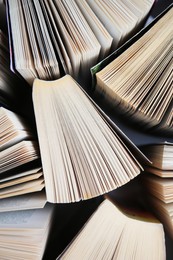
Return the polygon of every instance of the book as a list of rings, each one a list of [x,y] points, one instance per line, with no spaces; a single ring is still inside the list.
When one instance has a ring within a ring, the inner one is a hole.
[[[138,4],[135,0],[123,1],[109,1],[109,3],[101,1],[91,1],[82,1],[72,0],[50,1],[46,0],[42,1],[6,0],[10,44],[12,52],[11,59],[12,57],[11,66],[14,71],[20,74],[31,86],[35,77],[45,80],[53,80],[68,74],[84,84],[86,80],[90,77],[90,68],[97,63],[99,59],[103,58],[111,52],[111,47],[116,48],[118,44],[122,44],[139,26],[140,22],[147,16],[155,0],[149,0],[144,3]],[[95,4],[105,11],[109,9],[108,13],[102,16],[106,19],[102,20],[95,9]]]
[[[70,75],[66,75],[60,79],[53,81],[44,81],[36,78],[33,85],[33,101],[39,142],[45,181],[47,199],[49,202],[66,203],[87,199],[98,196],[121,186],[129,181],[139,174],[142,168],[141,164],[143,160],[147,160],[136,146],[108,119],[98,107]],[[114,128],[111,127],[111,123]]]
[[[150,144],[145,146],[143,146],[141,147],[142,151],[149,157],[152,163],[151,167],[150,168],[148,171],[151,169],[152,172],[161,177],[173,177],[172,173],[173,167],[173,143],[165,141],[166,142]],[[159,172],[160,170],[160,174]],[[163,175],[162,173],[163,171]]]
[[[42,209],[23,210],[17,211],[5,212],[1,212],[0,217],[0,245],[1,249],[0,254],[1,259],[43,259],[44,254],[47,244],[50,233],[51,228],[53,224],[54,208],[51,204],[46,204],[46,206]]]
[[[22,117],[16,113],[15,113],[12,111],[3,107],[0,107],[0,151],[5,150],[5,149],[18,143],[23,140],[26,140],[33,139],[33,136],[32,129],[28,123],[27,120]]]
[[[55,208],[54,223],[51,230],[50,235],[47,246],[47,249],[44,255],[43,259],[45,260],[49,259],[50,260],[55,260],[60,253],[64,250],[79,231],[90,217],[100,204],[103,199],[102,197],[98,197],[100,198],[96,198],[75,203],[61,204],[63,203],[53,204]]]
[[[50,42],[50,38],[48,33],[46,24],[44,19],[42,25],[39,24],[39,19],[42,19],[42,13],[38,11],[40,11],[40,3],[35,1],[25,2],[27,1],[8,1],[10,18],[9,19],[11,31],[13,37],[12,42],[14,49],[14,65],[15,65],[14,69],[20,73],[27,81],[30,85],[32,82],[34,77],[37,77],[37,75],[41,75],[49,77],[49,73],[53,77],[59,77],[59,66],[55,56],[55,52],[53,49],[52,43]],[[30,34],[33,39],[31,43],[28,39]],[[36,46],[32,51],[30,45]],[[25,12],[29,14],[25,19]],[[33,24],[35,25],[35,35],[34,33]],[[34,21],[32,25],[32,20]],[[29,28],[31,30],[28,32]],[[35,45],[38,44],[38,47]],[[41,50],[41,52],[38,51]]]
[[[76,2],[81,11],[85,18],[98,40],[101,45],[100,53],[99,56],[99,60],[104,58],[105,57],[109,54],[112,47],[113,38],[103,24],[94,11],[86,0],[76,0]]]
[[[173,195],[171,191],[173,187],[173,179],[169,178],[163,178],[156,176],[147,176],[149,175],[145,176],[145,180],[144,181],[147,187],[147,191],[153,196],[157,197],[157,198],[165,203],[172,203],[173,201]]]
[[[12,34],[12,41],[14,52],[15,63],[15,68],[27,81],[31,85],[32,85],[34,78],[51,79],[60,78],[60,67],[59,63],[61,62],[61,69],[66,71],[68,73],[75,73],[74,76],[77,76],[79,72],[80,66],[89,71],[88,65],[95,64],[100,50],[100,45],[92,31],[79,10],[74,1],[56,1],[52,2],[44,1],[8,1],[10,26]],[[23,49],[23,53],[21,53],[22,49],[17,47],[21,44],[25,44],[25,49]],[[50,37],[50,29],[52,34],[54,29],[56,30],[53,36],[53,43]],[[79,18],[78,20],[74,19],[74,15]],[[26,56],[29,62],[26,64]],[[80,31],[78,28],[80,22]],[[12,22],[15,18],[16,22]],[[53,44],[56,40],[56,45]],[[60,60],[61,57],[62,63]]]
[[[40,161],[40,155],[39,150],[38,143],[31,128],[26,119],[15,113],[5,108],[0,107],[0,199],[11,197],[28,193],[40,191],[44,189],[44,181],[42,169]]]
[[[144,2],[130,1],[114,1],[110,0],[106,1],[94,0],[95,1],[90,0],[86,0],[100,20],[105,26],[106,28],[113,38],[113,50],[114,50],[119,46],[123,44],[128,38],[136,32],[139,27],[139,26],[144,20],[148,14],[154,2],[153,0],[146,1],[144,4]]]
[[[45,259],[53,260],[57,257],[81,228],[98,206],[100,204],[101,198],[97,199],[89,200],[78,203],[70,204],[52,204],[45,202],[45,192],[38,193],[35,197],[33,193],[11,198],[12,199],[0,199],[0,249],[0,258],[3,259]]]
[[[142,149],[148,156],[153,163],[152,166],[145,168],[145,172],[142,179],[143,184],[147,195],[147,199],[150,204],[153,211],[163,224],[172,238],[173,236],[173,225],[172,227],[173,213],[172,215],[173,209],[173,163],[172,157],[173,149],[173,143],[169,143],[165,142],[166,143],[159,143],[146,146]]]
[[[97,209],[72,241],[57,259],[123,259],[166,259],[165,244],[164,232],[162,224],[153,216],[149,215],[142,216],[137,212],[132,209],[128,209],[128,212],[123,209],[119,206],[113,204],[113,203],[106,199]]]
[[[122,47],[123,51],[120,48],[116,55],[112,55],[110,59],[114,59],[104,67],[104,64],[108,62],[109,60],[99,64],[94,68],[96,72],[96,86],[95,91],[106,100],[110,106],[129,118],[134,120],[145,129],[149,128],[153,130],[160,128],[166,130],[167,129],[172,134],[171,122],[172,114],[172,107],[173,103],[172,98],[172,57],[171,53],[173,32],[172,27],[168,26],[172,23],[172,16],[173,10],[172,5],[165,11],[147,28],[134,37],[134,39],[128,42],[127,45]],[[101,70],[98,71],[100,66]]]

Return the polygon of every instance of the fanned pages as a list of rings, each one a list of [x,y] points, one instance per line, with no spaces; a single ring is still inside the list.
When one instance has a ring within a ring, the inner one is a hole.
[[[7,183],[7,186],[3,184],[0,192],[0,199],[16,196],[34,192],[42,191],[45,185],[44,186],[44,182],[43,175],[39,173],[39,174],[32,176],[27,177],[29,178],[21,179],[17,179],[11,183]]]
[[[113,38],[109,33],[101,22],[88,4],[86,0],[75,0],[75,1],[81,10],[84,16],[91,28],[101,45],[100,55],[99,58],[101,59],[105,57],[109,54],[112,44]]]
[[[59,43],[61,53],[59,57],[60,57],[61,62],[65,72],[68,73],[73,76],[77,79],[79,74],[81,59],[81,54],[78,48],[72,38],[68,30],[64,24],[58,11],[53,1],[50,1],[44,0],[45,6],[50,16],[50,18],[52,22],[52,26],[54,30],[54,34],[56,38]]]
[[[47,27],[39,1],[29,1],[9,0],[8,3],[9,9],[10,23],[12,35],[12,40],[14,52],[14,57],[15,69],[25,78],[27,82],[31,85],[34,79],[39,76],[45,79],[56,78],[60,76],[58,61],[57,61],[55,53],[49,34]]]
[[[13,55],[13,61],[11,62],[13,69],[22,75],[31,86],[35,77],[36,78],[53,80],[63,76],[69,74],[79,81],[85,83],[90,77],[90,68],[94,66],[99,60],[104,58],[112,51],[112,42],[114,49],[125,41],[140,28],[139,26],[149,12],[153,4],[154,0],[148,0],[138,4],[135,0],[121,1],[115,1],[111,0],[107,1],[49,0],[7,0],[7,10],[9,25],[9,34],[11,38],[10,42]]]
[[[112,106],[116,106],[119,110],[124,112],[129,116],[141,122],[145,126],[150,127],[159,126],[163,129],[167,129],[170,133],[172,122],[173,95],[172,72],[173,61],[172,57],[173,39],[173,27],[169,25],[173,23],[173,9],[171,6],[154,24],[154,25],[141,36],[128,48],[118,56],[104,68],[100,72],[96,73],[96,77],[97,81],[96,90],[105,97]]]
[[[61,14],[62,21],[66,28],[69,34],[70,35],[81,54],[81,65],[80,63],[81,69],[82,77],[86,78],[87,77],[89,73],[89,69],[97,62],[101,47],[96,37],[91,29],[82,13],[79,8],[75,2],[75,0],[55,0],[54,2],[59,14]]]
[[[48,204],[42,209],[24,210],[18,211],[2,212],[0,218],[0,248],[1,246],[0,254],[0,258],[9,260],[12,259],[22,259],[39,260],[43,259],[43,257],[46,247],[49,236],[50,230],[52,225],[53,215],[53,209],[52,205]]]
[[[100,20],[105,26],[108,31],[113,38],[113,44],[114,50],[119,46],[126,40],[129,35],[133,34],[143,20],[146,16],[151,8],[154,2],[154,0],[145,1],[139,2],[132,0],[125,1],[119,0],[86,0]]]
[[[9,110],[2,107],[0,107],[0,151],[1,151],[25,139],[32,139],[33,137],[33,135],[30,128],[23,118],[15,113]]]
[[[31,128],[28,123],[24,118],[13,112],[2,107],[0,107],[0,199],[24,194],[43,190],[44,186],[44,180],[43,175],[40,164],[40,157],[38,143],[34,138],[34,135]]]
[[[8,2],[9,6],[9,10],[11,31],[13,38],[12,40],[14,52],[14,58],[15,70],[23,76],[29,84],[31,84],[33,80],[37,75],[36,71],[34,67],[34,63],[31,50],[29,44],[26,27],[25,25],[24,16],[21,5],[21,2],[17,0],[13,0],[15,1],[10,1]]]
[[[7,171],[13,168],[18,167],[23,164],[30,162],[39,158],[37,143],[33,141],[22,141],[0,152],[1,156],[0,161],[0,173]]]
[[[67,75],[58,80],[48,82],[36,79],[33,86],[33,99],[37,128],[39,135],[39,140],[48,202],[70,202],[77,201],[94,197],[112,190],[128,182],[140,173],[141,166],[123,142],[119,136],[104,119],[92,101],[86,95],[80,87],[71,76]],[[136,153],[140,152],[136,148]]]
[[[69,73],[78,79],[79,75],[79,69],[83,76],[89,74],[89,69],[97,62],[101,46],[95,36],[82,14],[75,1],[53,1],[22,1],[16,0],[14,1],[8,0],[9,18],[9,29],[11,29],[12,39],[12,47],[14,51],[14,60],[15,70],[19,72],[27,81],[31,85],[32,85],[34,78],[49,79],[53,79],[58,78],[65,73]]]
[[[155,219],[139,218],[136,216],[131,217],[120,211],[121,210],[106,199],[95,212],[75,238],[69,245],[67,248],[57,259],[65,260],[82,259],[86,260],[89,259],[93,260],[108,259],[116,259],[151,260],[156,259],[161,260],[166,259],[164,232],[162,224]]]

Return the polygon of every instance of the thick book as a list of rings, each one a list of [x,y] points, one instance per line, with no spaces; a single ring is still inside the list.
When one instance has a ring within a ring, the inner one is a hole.
[[[106,100],[109,105],[130,118],[135,120],[145,128],[151,128],[164,130],[172,134],[172,110],[173,106],[172,69],[172,48],[173,30],[171,25],[173,21],[173,8],[172,5],[163,12],[155,21],[137,35],[114,54],[98,65],[92,70],[96,72],[96,84],[95,91]]]
[[[33,101],[41,155],[44,174],[47,197],[48,202],[72,202],[92,198],[108,192],[119,187],[128,182],[140,173],[142,160],[147,160],[140,151],[106,116],[69,74],[62,78],[54,81],[46,81],[35,79],[33,86]]]
[[[133,0],[127,2],[123,1],[114,2],[110,1],[105,2],[101,1],[90,1],[66,0],[50,1],[46,0],[43,1],[7,0],[6,3],[9,33],[12,53],[11,58],[12,58],[11,65],[12,69],[21,75],[31,86],[35,77],[46,80],[56,79],[68,73],[77,80],[83,81],[84,85],[86,80],[90,75],[90,68],[95,65],[98,61],[111,52],[111,48],[115,49],[119,45],[134,33],[149,12],[155,0],[149,0],[144,3],[142,2],[139,4]]]
[[[151,172],[161,177],[173,177],[173,171],[172,173],[173,167],[173,143],[165,141],[166,142],[157,143],[146,145],[141,147],[142,151],[149,157],[152,163],[152,167],[148,168],[147,167],[148,170],[147,171]]]
[[[136,259],[134,260],[143,259],[159,259],[161,260],[166,259],[165,243],[164,230],[162,225],[154,216],[139,212],[132,209],[121,208],[121,207],[113,204],[113,203],[106,199],[93,214],[69,245],[57,259],[89,259],[93,260],[98,259]]]
[[[155,214],[162,222],[166,228],[169,234],[173,237],[173,227],[172,223],[173,219],[173,165],[173,143],[169,143],[165,142],[166,143],[161,143],[149,145],[144,147],[143,151],[153,163],[151,167],[146,167],[142,179],[145,190],[147,194],[147,197],[152,209]]]

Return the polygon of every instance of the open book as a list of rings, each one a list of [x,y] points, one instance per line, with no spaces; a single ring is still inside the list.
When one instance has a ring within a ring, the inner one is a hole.
[[[90,68],[97,63],[99,59],[110,53],[111,47],[114,49],[134,33],[136,29],[147,15],[153,4],[154,0],[148,0],[139,4],[136,0],[122,1],[103,1],[53,0],[49,1],[27,0],[7,0],[7,10],[10,40],[12,52],[12,64],[13,70],[21,74],[31,86],[34,78],[47,79],[56,79],[66,74],[70,74],[77,80],[83,80],[84,84],[90,73]]]
[[[107,120],[106,116],[87,95],[71,76],[67,75],[58,80],[52,81],[35,80],[33,86],[33,100],[40,148],[44,174],[47,197],[49,202],[72,202],[91,198],[108,192],[128,182],[140,173],[142,168],[139,162],[136,158],[140,157],[141,160],[146,160],[137,148],[112,122]]]
[[[40,159],[39,149],[37,141],[35,140],[31,129],[27,123],[22,117],[17,114],[2,107],[0,107],[0,199],[24,194],[32,192],[40,191],[44,188],[44,184],[43,173],[41,168]]]
[[[172,69],[173,27],[169,25],[173,23],[173,8],[171,5],[159,18],[155,20],[152,26],[150,26],[134,38],[134,40],[128,43],[126,50],[121,53],[121,49],[117,53],[117,57],[105,67],[96,73],[96,91],[106,99],[109,104],[119,110],[120,113],[123,113],[129,117],[138,121],[142,125],[147,127],[160,126],[160,128],[168,131],[172,131],[173,105]],[[101,63],[98,67],[102,67]]]
[[[100,20],[105,26],[108,31],[113,38],[113,50],[114,50],[128,39],[132,35],[136,32],[140,25],[144,20],[149,12],[155,0],[149,0],[145,2],[132,0],[128,1],[124,1],[118,0],[114,1],[110,0],[105,1],[99,0],[85,0],[90,5],[92,9]]]
[[[98,259],[132,259],[136,260],[140,259],[143,260],[149,259],[151,260],[155,259],[162,260],[166,258],[165,251],[165,243],[163,225],[153,217],[149,216],[142,217],[142,216],[132,210],[123,212],[121,209],[108,200],[105,200],[93,214],[89,220],[84,226],[62,254],[56,259],[89,259],[93,260]]]
[[[145,146],[143,150],[147,155],[153,163],[153,167],[146,167],[145,172],[143,176],[143,183],[146,191],[148,195],[148,200],[152,207],[154,212],[166,227],[172,238],[173,236],[173,179],[173,143],[169,143],[165,142],[166,143],[161,143]]]
[[[43,257],[45,250],[48,238],[53,221],[53,209],[52,205],[48,204],[42,209],[38,209],[18,211],[4,212],[0,213],[0,245],[1,249],[0,254],[1,259],[28,259],[39,260],[43,259]]]

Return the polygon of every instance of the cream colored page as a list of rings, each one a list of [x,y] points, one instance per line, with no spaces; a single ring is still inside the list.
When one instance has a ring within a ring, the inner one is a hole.
[[[45,191],[41,191],[43,192],[37,192],[24,195],[3,199],[0,200],[0,212],[14,211],[28,209],[38,208],[42,208],[45,206],[46,202],[46,198]]]
[[[39,229],[44,229],[47,225],[49,223],[53,207],[49,204],[47,204],[45,208],[41,209],[28,210],[22,211],[9,212],[5,212],[0,214],[0,230],[7,230],[7,231],[11,229],[13,230],[18,229],[20,230],[25,229]]]
[[[31,189],[36,186],[42,186],[42,185],[44,181],[43,177],[38,178],[40,179],[33,180],[23,183],[17,184],[13,186],[7,187],[0,190],[0,198],[11,193],[15,192],[20,191],[22,195],[22,191],[24,191],[26,189]]]
[[[30,174],[30,175],[19,178],[17,178],[13,180],[6,182],[0,184],[0,189],[13,186],[18,184],[23,183],[37,179],[43,175],[41,172],[39,173]]]
[[[27,171],[22,171],[16,174],[15,175],[15,171],[14,174],[7,177],[1,178],[0,180],[0,184],[7,181],[22,177],[36,173],[40,172],[41,170],[41,168],[39,167],[37,168],[31,169],[25,170]]]
[[[76,4],[77,3],[91,28],[99,41],[101,45],[100,58],[101,59],[103,59],[109,53],[112,43],[113,39],[112,37],[101,22],[98,18],[85,0],[76,0]]]

